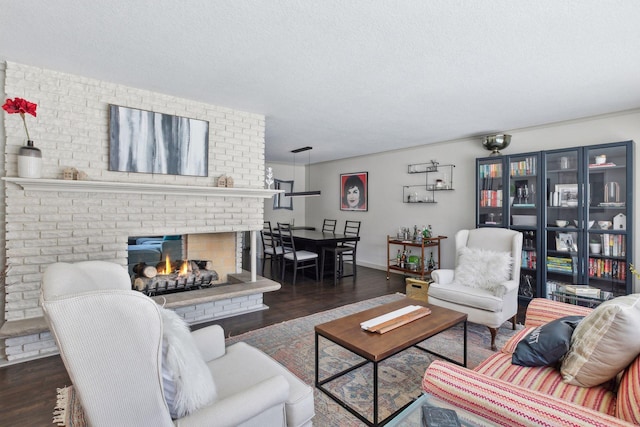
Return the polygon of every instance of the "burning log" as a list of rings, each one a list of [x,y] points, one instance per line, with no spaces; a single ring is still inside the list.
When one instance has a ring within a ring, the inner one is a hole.
[[[185,290],[195,288],[210,286],[212,281],[218,280],[218,274],[214,271],[209,271],[203,272],[198,275],[193,274],[181,275],[174,273],[167,275],[158,275],[152,278],[142,277],[138,277],[134,279],[133,286],[136,290],[146,293],[150,295],[163,292]]]
[[[218,280],[218,276],[217,272],[211,269],[202,268],[212,266],[211,261],[178,261],[173,263],[168,259],[155,266],[157,267],[147,266],[151,270],[146,270],[139,264],[134,267],[134,272],[138,275],[133,279],[132,288],[150,295],[178,291],[211,286],[212,282]],[[144,272],[148,271],[149,276]]]
[[[147,264],[143,263],[138,263],[140,264],[136,264],[133,268],[133,272],[137,275],[142,277],[151,278],[155,277],[158,273],[157,268],[152,266],[148,266]]]
[[[152,278],[140,277],[135,278],[132,286],[139,291],[145,292],[148,294],[152,294],[164,292],[171,290],[175,290],[186,289],[188,281],[186,277],[182,278],[184,280],[179,280],[180,278],[178,274],[163,275],[158,275]],[[190,288],[193,284],[193,281],[191,281]]]

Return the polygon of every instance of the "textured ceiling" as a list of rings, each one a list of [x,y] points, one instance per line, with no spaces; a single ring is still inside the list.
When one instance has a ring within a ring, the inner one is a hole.
[[[291,149],[312,145],[312,163],[473,136],[640,107],[640,0],[577,0],[497,1],[429,0],[401,1],[379,0],[224,0],[138,0],[126,1],[46,0],[19,1],[0,0],[0,60],[7,60],[95,78],[266,115],[266,161],[292,161]]]

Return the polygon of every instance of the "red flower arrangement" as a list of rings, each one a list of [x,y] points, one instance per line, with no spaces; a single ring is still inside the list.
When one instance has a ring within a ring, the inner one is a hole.
[[[25,116],[25,114],[30,114],[36,117],[36,112],[37,104],[33,103],[21,98],[16,97],[12,100],[7,98],[5,103],[2,107],[8,114],[12,114],[19,113],[23,121],[24,126],[28,141],[31,141],[27,127]]]

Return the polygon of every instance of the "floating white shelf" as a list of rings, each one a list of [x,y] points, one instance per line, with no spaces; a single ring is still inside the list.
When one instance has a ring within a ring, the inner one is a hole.
[[[19,185],[25,190],[34,191],[73,192],[90,192],[144,194],[154,194],[196,196],[237,197],[270,198],[279,193],[284,193],[284,190],[259,189],[251,188],[237,188],[192,186],[165,184],[156,184],[129,182],[95,181],[87,181],[52,179],[42,179],[7,177],[2,177],[5,181]]]

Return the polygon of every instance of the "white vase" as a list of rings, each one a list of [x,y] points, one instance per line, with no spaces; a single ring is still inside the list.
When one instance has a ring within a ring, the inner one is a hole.
[[[26,146],[21,147],[18,156],[18,176],[22,178],[40,178],[42,169],[42,157],[41,150],[33,146],[33,141],[29,140]]]

